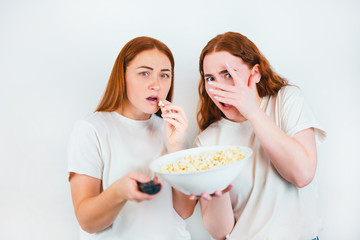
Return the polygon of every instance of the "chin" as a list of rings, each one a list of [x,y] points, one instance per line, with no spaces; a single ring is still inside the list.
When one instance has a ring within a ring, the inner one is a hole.
[[[147,114],[152,114],[156,113],[159,109],[160,108],[155,108],[157,109],[153,108],[151,109],[147,109],[143,112]]]
[[[223,113],[227,119],[235,122],[238,122],[239,120],[245,118],[238,112],[227,112],[226,115],[223,111]]]

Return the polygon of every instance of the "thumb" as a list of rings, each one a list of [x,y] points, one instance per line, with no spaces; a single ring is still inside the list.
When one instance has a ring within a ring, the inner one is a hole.
[[[147,176],[137,172],[131,172],[129,177],[135,180],[135,181],[142,182],[142,183],[149,182],[151,179]]]

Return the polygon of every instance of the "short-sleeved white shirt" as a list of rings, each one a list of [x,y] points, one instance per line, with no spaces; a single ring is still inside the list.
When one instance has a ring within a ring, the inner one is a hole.
[[[252,158],[247,160],[242,171],[234,182],[230,195],[236,223],[229,239],[254,240],[311,239],[317,236],[322,228],[322,220],[318,214],[317,199],[317,183],[316,178],[304,188],[298,188],[281,177],[271,162],[258,140],[249,121],[240,123],[232,122],[224,118],[212,124],[199,135],[195,141],[195,146],[222,145],[240,145],[249,146],[253,151]],[[317,142],[321,142],[325,139],[326,134],[315,118],[309,107],[305,102],[298,87],[288,86],[281,89],[276,96],[268,97],[263,97],[260,107],[286,134],[292,137],[298,132],[310,128],[314,128]]]
[[[152,178],[153,174],[149,168],[149,164],[158,157],[166,153],[163,120],[153,114],[149,120],[140,121],[129,119],[115,112],[95,112],[83,120],[78,121],[75,125],[69,144],[68,159],[68,171],[87,175],[102,180],[102,186],[105,191],[113,183],[131,171],[139,172]],[[143,201],[139,203],[127,201],[112,225],[103,231],[93,234],[89,234],[80,229],[81,239],[131,240],[148,239],[160,240],[177,239],[190,239],[190,235],[185,228],[185,222],[173,210],[171,188],[166,182],[162,181],[163,187],[158,196],[150,201]]]

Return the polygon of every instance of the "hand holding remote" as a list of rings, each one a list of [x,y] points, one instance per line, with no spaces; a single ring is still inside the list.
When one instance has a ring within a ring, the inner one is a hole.
[[[153,195],[159,192],[161,188],[161,184],[160,183],[156,183],[154,182],[156,181],[152,180],[146,183],[137,182],[139,190],[140,191],[148,194]]]

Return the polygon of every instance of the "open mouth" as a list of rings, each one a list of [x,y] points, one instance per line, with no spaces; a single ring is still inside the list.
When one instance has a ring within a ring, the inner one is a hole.
[[[223,103],[224,102],[220,102],[221,105],[226,108],[231,106],[231,105]]]
[[[159,100],[159,98],[155,96],[149,96],[151,97],[147,97],[146,100],[154,104],[157,104]]]

